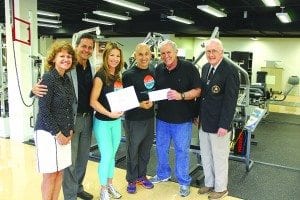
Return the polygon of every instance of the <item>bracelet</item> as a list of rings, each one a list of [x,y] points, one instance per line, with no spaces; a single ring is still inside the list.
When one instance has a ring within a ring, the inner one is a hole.
[[[182,95],[181,96],[182,100],[185,100],[185,96],[184,92],[180,94]]]

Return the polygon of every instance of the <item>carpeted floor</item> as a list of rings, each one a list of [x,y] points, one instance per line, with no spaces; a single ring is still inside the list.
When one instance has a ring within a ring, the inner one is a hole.
[[[260,161],[292,168],[296,168],[300,169],[300,116],[298,115],[281,114],[275,113],[271,113],[260,123],[255,132],[255,139],[259,142],[257,146],[253,147],[251,153],[253,160]]]
[[[268,103],[275,105],[289,106],[294,107],[300,107],[300,103],[296,102],[292,102],[282,101],[278,101],[270,100],[270,102]]]

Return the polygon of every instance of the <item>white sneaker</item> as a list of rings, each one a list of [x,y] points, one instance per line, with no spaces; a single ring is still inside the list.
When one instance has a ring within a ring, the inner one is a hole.
[[[155,175],[155,176],[149,179],[149,181],[153,183],[154,184],[162,182],[166,182],[170,180],[171,178],[171,176],[164,179],[162,179],[159,177],[157,176],[159,175]]]
[[[110,199],[109,194],[107,189],[101,189],[100,196],[100,200],[109,200]]]
[[[121,198],[122,196],[114,187],[112,184],[109,184],[107,187],[109,195],[110,194],[112,198],[117,199]]]
[[[186,197],[187,196],[190,194],[190,187],[189,186],[181,185],[180,186],[180,191],[179,192],[182,197]]]

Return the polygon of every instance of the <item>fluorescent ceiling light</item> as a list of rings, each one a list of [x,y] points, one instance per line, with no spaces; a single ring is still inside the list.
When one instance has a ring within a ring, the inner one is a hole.
[[[194,21],[180,17],[172,15],[173,16],[167,16],[167,18],[172,20],[175,21],[180,22],[186,24],[194,24]]]
[[[41,23],[37,23],[37,25],[43,27],[56,28],[61,28],[62,26],[61,25],[49,24]]]
[[[57,20],[42,18],[37,18],[37,21],[40,22],[44,22],[49,23],[58,24],[62,22],[61,20]]]
[[[228,15],[223,12],[208,5],[198,5],[197,8],[209,14],[213,15],[217,17],[228,17],[226,16]]]
[[[278,0],[262,0],[265,5],[265,6],[269,7],[273,7],[280,6],[280,1]]]
[[[53,17],[60,17],[60,14],[59,13],[55,13],[46,11],[38,10],[37,13],[39,15],[41,15]]]
[[[139,11],[148,11],[151,9],[148,7],[146,7],[138,4],[123,0],[102,0],[113,4],[114,4],[128,8],[133,9]]]
[[[288,13],[282,12],[280,13],[276,13],[276,15],[282,23],[290,23],[292,21]]]
[[[130,17],[116,14],[103,11],[93,11],[93,15],[94,14],[102,16],[116,19],[123,20],[131,20],[132,18]]]
[[[115,23],[111,22],[103,21],[94,19],[86,18],[82,18],[82,21],[93,23],[105,25],[115,25]]]

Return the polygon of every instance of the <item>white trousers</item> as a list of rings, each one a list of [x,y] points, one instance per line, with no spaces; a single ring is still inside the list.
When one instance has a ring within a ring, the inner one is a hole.
[[[216,133],[212,133],[204,132],[201,127],[199,131],[200,147],[201,157],[203,168],[205,179],[204,177],[204,182],[206,187],[213,187],[215,192],[222,192],[227,190],[228,178],[228,162],[230,147],[230,136],[231,132],[228,132],[225,136],[219,137]]]

